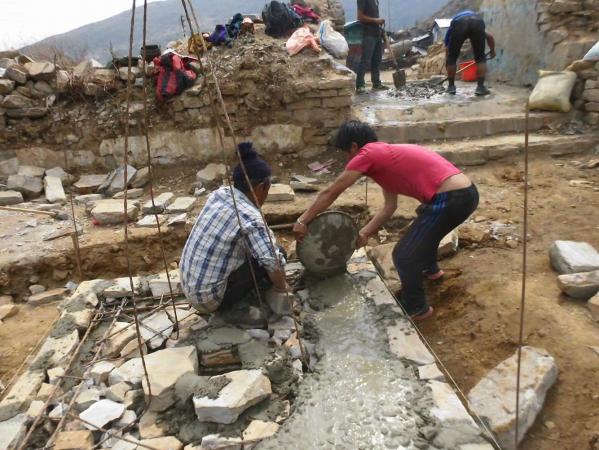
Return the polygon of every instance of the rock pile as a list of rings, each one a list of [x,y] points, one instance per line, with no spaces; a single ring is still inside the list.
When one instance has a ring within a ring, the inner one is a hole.
[[[594,68],[581,71],[578,75],[580,82],[579,91],[581,91],[581,95],[578,104],[574,104],[586,112],[585,119],[588,124],[593,125],[599,125],[599,63],[596,63]]]
[[[70,385],[63,377],[68,360],[79,342],[79,335],[90,325],[95,307],[102,302],[108,309],[135,295],[142,297],[165,294],[166,273],[133,278],[133,291],[129,278],[84,281],[63,301],[61,317],[26,373],[19,378],[0,405],[0,448],[11,448],[23,438],[23,430],[39,414],[45,414],[51,419],[44,419],[44,432],[52,434],[59,418],[66,414],[68,404],[73,400],[75,406],[70,412],[81,420],[67,417],[65,428],[57,436],[57,448],[88,448],[110,438],[101,428],[126,439],[156,448],[182,449],[184,445],[194,448],[249,448],[277,432],[280,423],[288,417],[290,400],[302,375],[302,366],[291,318],[273,315],[259,306],[242,301],[231,310],[204,318],[187,306],[177,306],[177,326],[172,308],[161,308],[140,315],[142,351],[145,356],[146,377],[134,324],[127,315],[120,316],[100,347],[100,361],[81,367],[82,380]],[[112,439],[103,446],[135,448],[135,444]],[[309,364],[315,364],[314,345],[304,340],[306,353],[311,356]],[[170,276],[174,291],[181,291],[177,272],[173,271]],[[304,299],[296,301],[296,313],[301,312]],[[87,363],[90,355],[80,355]],[[50,399],[46,410],[43,403]]]

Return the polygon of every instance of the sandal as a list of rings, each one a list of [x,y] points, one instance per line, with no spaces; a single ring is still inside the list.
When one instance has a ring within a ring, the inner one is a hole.
[[[429,307],[426,311],[419,314],[415,314],[410,316],[413,322],[414,321],[415,322],[422,321],[432,316],[434,312],[433,308],[429,306]]]
[[[434,274],[426,273],[425,274],[428,280],[433,281],[435,281],[441,279],[445,274],[446,273],[442,270],[440,270]]]

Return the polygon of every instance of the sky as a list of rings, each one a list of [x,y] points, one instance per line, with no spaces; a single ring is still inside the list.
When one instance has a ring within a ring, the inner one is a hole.
[[[2,4],[0,18],[0,50],[14,49],[32,43],[49,36],[69,31],[84,25],[102,20],[131,8],[132,0],[0,0]],[[137,6],[143,5],[143,0],[137,0]],[[148,0],[148,2],[159,1],[161,0]]]

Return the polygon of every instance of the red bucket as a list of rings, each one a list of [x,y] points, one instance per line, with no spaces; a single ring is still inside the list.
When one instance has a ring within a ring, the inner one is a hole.
[[[472,82],[477,80],[477,66],[474,60],[469,60],[459,64],[459,69],[462,69],[470,65],[472,65],[462,72],[461,73],[461,77],[462,81],[468,82]]]

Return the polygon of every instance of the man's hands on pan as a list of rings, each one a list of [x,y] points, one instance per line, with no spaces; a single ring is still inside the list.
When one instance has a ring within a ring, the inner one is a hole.
[[[367,245],[368,241],[368,236],[364,234],[360,233],[359,233],[357,241],[357,247],[358,249],[363,247]]]
[[[293,227],[293,231],[295,238],[297,242],[302,242],[305,237],[308,233],[308,228],[305,224],[298,221],[297,220]]]

